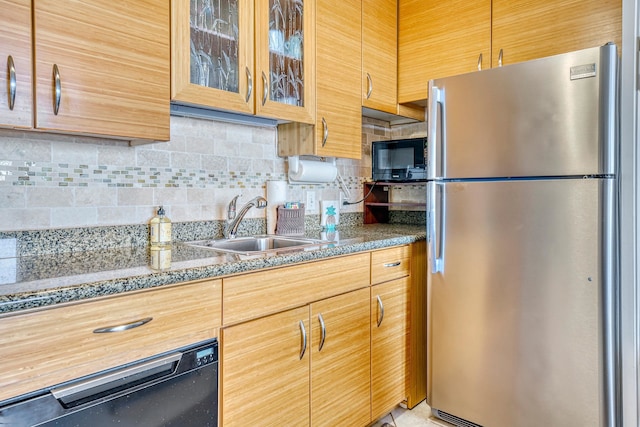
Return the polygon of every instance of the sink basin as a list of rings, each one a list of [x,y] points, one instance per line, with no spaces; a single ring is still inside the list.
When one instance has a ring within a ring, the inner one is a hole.
[[[243,254],[251,255],[272,252],[276,252],[291,251],[316,246],[326,245],[333,242],[313,239],[271,235],[261,235],[257,236],[237,237],[232,239],[206,240],[191,242],[187,242],[188,245],[213,249],[218,251]]]

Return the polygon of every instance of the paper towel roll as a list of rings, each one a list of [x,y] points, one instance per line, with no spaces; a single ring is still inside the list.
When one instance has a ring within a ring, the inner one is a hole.
[[[335,163],[307,160],[298,160],[297,165],[297,170],[292,170],[290,162],[289,169],[289,179],[294,182],[317,183],[323,183],[335,181],[337,174],[337,168]]]
[[[288,184],[287,181],[267,181],[267,185],[266,196],[268,203],[266,215],[267,227],[267,234],[275,234],[277,219],[277,207],[286,201]]]

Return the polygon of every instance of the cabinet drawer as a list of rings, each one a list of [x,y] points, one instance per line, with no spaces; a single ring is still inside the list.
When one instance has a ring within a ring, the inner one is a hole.
[[[410,271],[410,246],[400,246],[376,251],[371,253],[371,284],[381,283],[390,280],[403,277],[409,275]]]
[[[223,323],[227,325],[277,312],[364,287],[369,286],[370,258],[369,252],[287,267],[237,276],[224,279],[223,290]]]
[[[221,280],[209,280],[136,292],[18,314],[0,317],[0,400],[28,392],[161,353],[193,343],[216,337],[221,323]],[[153,319],[138,327],[108,333],[94,333],[96,329],[128,324],[148,318]]]

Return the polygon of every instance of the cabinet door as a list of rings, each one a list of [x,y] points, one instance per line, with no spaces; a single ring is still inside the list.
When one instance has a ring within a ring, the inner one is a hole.
[[[415,0],[399,0],[398,68],[399,102],[406,103],[427,99],[427,84],[430,79],[476,71],[480,61],[482,68],[490,68],[491,42],[491,0],[479,0],[475,1],[459,0],[433,1]]]
[[[503,51],[503,64],[509,64],[601,45],[611,41],[621,47],[621,18],[622,0],[588,0],[584,1],[566,0],[493,0],[492,47],[492,66],[498,66],[498,57],[501,50]]]
[[[287,311],[223,329],[222,333],[221,362],[221,420],[224,427],[233,426],[283,425],[309,426],[309,350],[305,336],[309,331],[309,306],[299,308]]]
[[[100,0],[85,2],[66,0],[39,0],[34,3],[35,41],[36,127],[44,130],[110,136],[133,139],[169,140],[170,57],[169,42],[169,0],[149,1]]]
[[[314,52],[315,5],[313,0],[255,0],[256,19],[255,23],[256,33],[256,114],[281,119],[311,124],[315,123],[315,105]]]
[[[316,76],[317,98],[315,142],[315,153],[299,153],[344,158],[361,158],[361,105],[362,101],[361,86],[361,0],[316,0]]]
[[[311,339],[311,421],[314,426],[330,426],[341,425],[350,426],[367,425],[370,421],[370,368],[369,287],[311,304],[311,320],[312,324]]]
[[[371,381],[372,419],[378,419],[406,398],[408,385],[410,339],[409,335],[410,327],[409,293],[410,289],[410,277],[405,277],[371,287]]]
[[[0,9],[3,13],[0,17],[0,65],[4,68],[0,73],[0,126],[6,127],[29,128],[33,126],[32,109],[32,61],[31,38],[31,0],[0,0]]]
[[[362,106],[394,114],[397,114],[397,0],[362,0],[362,41],[363,95]]]
[[[255,81],[253,56],[254,52],[253,0],[225,0],[214,2],[203,0],[171,0],[171,48],[172,54],[171,99],[178,102],[235,111],[250,114],[254,114],[254,95]]]

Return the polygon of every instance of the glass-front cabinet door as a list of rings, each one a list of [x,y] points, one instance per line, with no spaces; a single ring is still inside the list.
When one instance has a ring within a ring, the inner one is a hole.
[[[313,30],[315,23],[314,14],[315,8],[312,0],[172,0],[172,75],[171,90],[172,100],[180,103],[233,111],[285,120],[314,123],[315,99]]]
[[[256,0],[256,79],[260,79],[257,85],[259,90],[256,94],[256,114],[282,118],[300,122],[315,123],[315,113],[314,48],[315,6],[313,0]]]
[[[254,114],[254,48],[254,27],[253,0],[172,0],[171,30],[172,34],[172,72],[171,93],[173,101],[235,111],[250,114]]]

